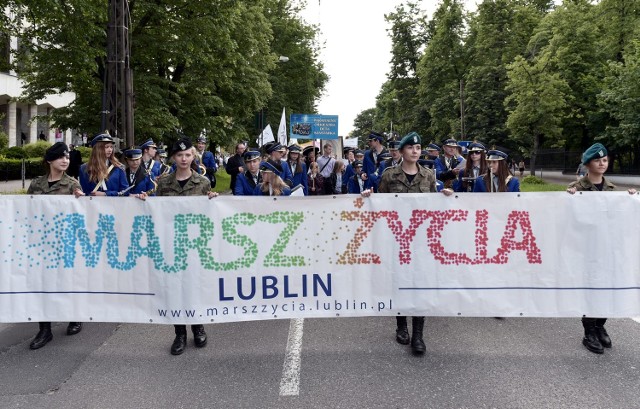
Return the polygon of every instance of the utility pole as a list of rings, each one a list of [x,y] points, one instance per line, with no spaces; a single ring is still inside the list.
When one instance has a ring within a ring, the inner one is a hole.
[[[132,72],[130,66],[130,40],[129,36],[130,18],[128,0],[109,0],[109,16],[107,32],[107,66],[103,93],[102,130],[108,130],[113,136],[125,141],[125,148],[135,144],[133,126],[134,122],[133,99],[133,87]]]

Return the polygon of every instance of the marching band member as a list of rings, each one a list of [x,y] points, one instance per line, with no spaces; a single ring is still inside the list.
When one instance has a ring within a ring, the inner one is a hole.
[[[285,182],[287,186],[292,187],[293,180],[293,176],[291,173],[291,169],[287,166],[286,162],[283,158],[285,154],[286,147],[277,142],[273,141],[268,143],[264,146],[265,151],[269,156],[269,160],[273,163],[278,163],[280,164],[278,176]]]
[[[161,169],[160,174],[158,177],[161,177],[168,174],[172,172],[172,170],[170,166],[166,163],[167,155],[166,151],[164,149],[160,148],[157,151],[155,159],[160,165]]]
[[[206,146],[206,136],[200,135],[196,140],[196,149],[198,157],[198,162],[204,167],[205,171],[205,175],[210,181],[212,188],[215,187],[216,180],[215,175],[217,171],[217,167],[215,158],[212,152],[205,150]]]
[[[286,185],[279,175],[282,173],[282,166],[281,161],[273,161],[270,159],[260,164],[260,171],[262,175],[262,181],[254,190],[254,195],[279,196],[289,196],[291,192],[290,188]]]
[[[363,163],[357,160],[353,162],[354,175],[347,181],[347,192],[350,194],[359,194],[366,190],[370,189],[374,190],[374,186],[372,178],[363,170]]]
[[[142,162],[143,168],[151,177],[154,181],[161,173],[162,169],[160,163],[155,160],[156,152],[157,154],[158,149],[156,145],[152,139],[149,139],[139,146],[142,152]]]
[[[401,139],[399,147],[403,160],[399,166],[387,168],[383,174],[379,187],[379,193],[421,193],[436,192],[436,180],[434,171],[419,165],[418,161],[421,153],[421,137],[415,132],[411,132]],[[396,341],[403,345],[411,344],[412,353],[419,355],[426,353],[426,346],[423,339],[423,333],[425,317],[412,317],[412,334],[410,338],[409,334],[406,317],[397,317]],[[362,192],[362,196],[368,197],[373,193],[371,189],[367,189]],[[451,189],[444,189],[443,193],[448,196],[454,193]]]
[[[460,170],[459,166],[465,159],[458,153],[459,146],[456,140],[451,137],[443,142],[444,155],[438,157],[435,161],[436,177],[444,183],[445,187],[449,188],[452,187],[454,181],[457,177]]]
[[[363,167],[363,171],[369,176],[374,173],[377,169],[377,159],[378,155],[386,151],[383,143],[385,139],[383,135],[373,131],[369,134],[368,139],[369,148],[364,154]]]
[[[244,154],[244,162],[247,169],[244,173],[238,174],[234,191],[234,195],[252,196],[256,187],[262,182],[262,178],[260,170],[260,163],[261,153],[258,151],[249,149]]]
[[[105,132],[94,137],[91,142],[92,150],[88,162],[82,165],[80,169],[79,181],[82,187],[82,191],[85,195],[96,196],[122,196],[128,194],[127,190],[129,186],[123,166],[114,155],[114,142],[110,135]]]
[[[286,164],[289,169],[292,176],[292,186],[290,187],[295,187],[302,184],[304,195],[307,196],[308,194],[307,175],[307,167],[302,159],[301,152],[302,150],[300,146],[294,144],[288,147],[288,156]]]
[[[584,152],[582,156],[582,163],[588,170],[587,175],[568,185],[567,192],[574,195],[576,191],[613,191],[617,189],[612,183],[605,179],[604,174],[608,168],[608,151],[601,143],[595,143]],[[584,337],[582,341],[583,345],[590,351],[598,354],[602,354],[605,348],[611,348],[612,342],[604,326],[608,318],[601,318],[583,317],[582,322],[584,330]],[[636,193],[636,189],[629,189],[628,191],[631,195]]]
[[[66,144],[61,142],[57,142],[46,150],[43,160],[43,164],[45,168],[45,175],[33,179],[26,194],[35,195],[41,194],[46,195],[71,195],[77,192],[81,194],[81,188],[79,184],[76,180],[65,173],[69,166],[69,151]],[[43,347],[54,338],[51,329],[51,322],[39,322],[39,331],[30,344],[30,349],[35,350]],[[67,327],[67,335],[74,335],[80,332],[82,328],[82,323],[76,322],[70,322]]]
[[[188,138],[182,138],[174,143],[171,152],[171,156],[176,165],[176,171],[166,176],[159,179],[156,194],[158,196],[190,196],[207,195],[209,199],[217,197],[217,193],[211,191],[209,179],[199,173],[198,165],[195,163],[196,151],[191,142]],[[186,347],[187,332],[186,325],[174,325],[175,337],[170,350],[172,355],[179,355],[183,353]],[[207,335],[202,324],[191,325],[195,346],[202,349],[207,343]],[[144,192],[134,195],[139,199],[144,200],[149,196]]]
[[[130,187],[129,194],[136,194],[145,192],[149,195],[153,195],[157,185],[148,171],[141,166],[143,155],[142,150],[133,148],[125,151],[124,155],[127,166],[125,173],[126,173],[126,177]]]
[[[508,155],[502,151],[496,150],[490,150],[487,154],[487,158],[488,172],[478,178],[474,183],[473,192],[520,192],[520,187],[519,180],[511,175],[507,163]]]
[[[458,173],[458,178],[453,184],[454,191],[459,192],[473,192],[474,184],[478,177],[485,174],[488,169],[486,159],[486,148],[480,143],[474,142],[469,145],[468,154],[468,158],[466,162],[465,167],[462,171]]]
[[[308,183],[309,195],[324,195],[324,179],[319,171],[319,165],[315,161],[310,163],[309,168],[309,173],[307,177]]]

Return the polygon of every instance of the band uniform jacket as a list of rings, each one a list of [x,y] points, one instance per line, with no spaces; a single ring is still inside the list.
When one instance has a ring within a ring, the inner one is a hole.
[[[432,169],[428,169],[418,165],[419,170],[410,184],[401,166],[395,167],[386,169],[383,174],[378,188],[378,192],[383,193],[425,193],[437,191],[435,173]]]
[[[590,182],[588,178],[585,176],[578,180],[573,182],[569,184],[568,188],[576,188],[577,191],[598,191],[597,187]],[[612,191],[616,190],[616,186],[612,183],[607,180],[603,177],[603,187],[602,191]]]
[[[253,195],[254,190],[256,186],[262,182],[262,175],[260,171],[258,172],[257,183],[255,182],[253,177],[248,169],[242,174],[238,174],[236,180],[236,184],[234,190],[234,195],[238,195],[249,196]]]
[[[176,173],[172,173],[159,179],[156,192],[156,196],[193,196],[208,195],[211,185],[209,179],[201,175],[194,171],[192,171],[192,175],[187,181],[183,188],[181,187],[176,178]]]
[[[76,189],[82,190],[78,181],[65,173],[63,173],[62,178],[50,187],[46,175],[35,178],[32,180],[26,194],[30,194],[61,195],[66,195],[73,194]]]
[[[105,191],[101,185],[96,191],[105,192],[107,196],[120,196],[129,186],[124,169],[119,167],[114,167],[108,175],[104,182],[104,186],[107,186]],[[90,180],[87,169],[87,163],[81,165],[79,181],[83,191],[86,195],[90,195],[96,186],[96,183]],[[128,192],[124,194],[128,196]]]

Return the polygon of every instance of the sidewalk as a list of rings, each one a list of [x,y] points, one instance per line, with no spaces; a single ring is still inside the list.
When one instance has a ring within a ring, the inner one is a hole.
[[[6,181],[2,180],[0,183],[0,193],[15,193],[21,191],[23,188],[21,180],[12,180]],[[31,180],[27,179],[25,182],[24,187],[25,191],[29,187]]]

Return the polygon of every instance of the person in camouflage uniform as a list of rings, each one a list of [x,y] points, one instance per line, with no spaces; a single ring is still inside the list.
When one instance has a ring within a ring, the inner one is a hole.
[[[421,154],[421,137],[415,132],[411,132],[402,139],[398,148],[402,155],[402,161],[398,166],[386,168],[383,173],[378,189],[378,193],[422,193],[437,192],[435,172],[419,165],[418,161]],[[403,345],[411,344],[412,353],[419,355],[426,353],[426,346],[423,339],[423,333],[425,317],[412,317],[412,337],[409,336],[406,316],[397,317],[396,341]],[[441,191],[448,196],[454,193],[452,189],[446,188]],[[367,197],[371,195],[372,190],[368,189],[362,192],[362,196]]]
[[[608,167],[608,151],[602,144],[596,143],[586,150],[582,156],[582,163],[588,170],[587,175],[572,183],[567,188],[567,192],[574,195],[576,191],[612,191],[616,190],[616,186],[604,178],[604,174]],[[590,351],[594,353],[601,354],[604,352],[604,348],[611,348],[612,342],[604,326],[608,318],[595,318],[583,316],[582,321],[585,336],[582,341],[583,345]],[[636,189],[629,189],[628,191],[631,195],[636,193]]]
[[[207,195],[210,199],[219,195],[215,192],[212,192],[210,182],[208,178],[198,173],[197,165],[195,161],[196,155],[196,151],[191,142],[188,138],[184,138],[174,143],[171,153],[171,156],[176,165],[176,171],[163,177],[158,179],[158,184],[156,192],[156,196],[194,196]],[[174,325],[175,333],[175,338],[171,347],[171,355],[179,355],[183,353],[186,347],[186,342],[187,334],[186,325]],[[199,324],[191,326],[195,344],[199,348],[204,347],[207,343],[207,335],[203,325]],[[149,196],[144,192],[133,195],[138,198],[144,200]]]
[[[47,195],[71,195],[81,193],[81,188],[79,182],[65,173],[69,165],[69,151],[67,145],[61,142],[57,142],[46,150],[43,162],[45,169],[45,175],[33,179],[27,191],[27,194],[36,195],[42,194]],[[39,322],[39,331],[30,344],[30,349],[38,349],[44,346],[52,340],[53,336],[51,330],[51,322]],[[80,332],[82,328],[82,323],[74,322],[69,322],[67,329],[67,335],[74,335]]]

